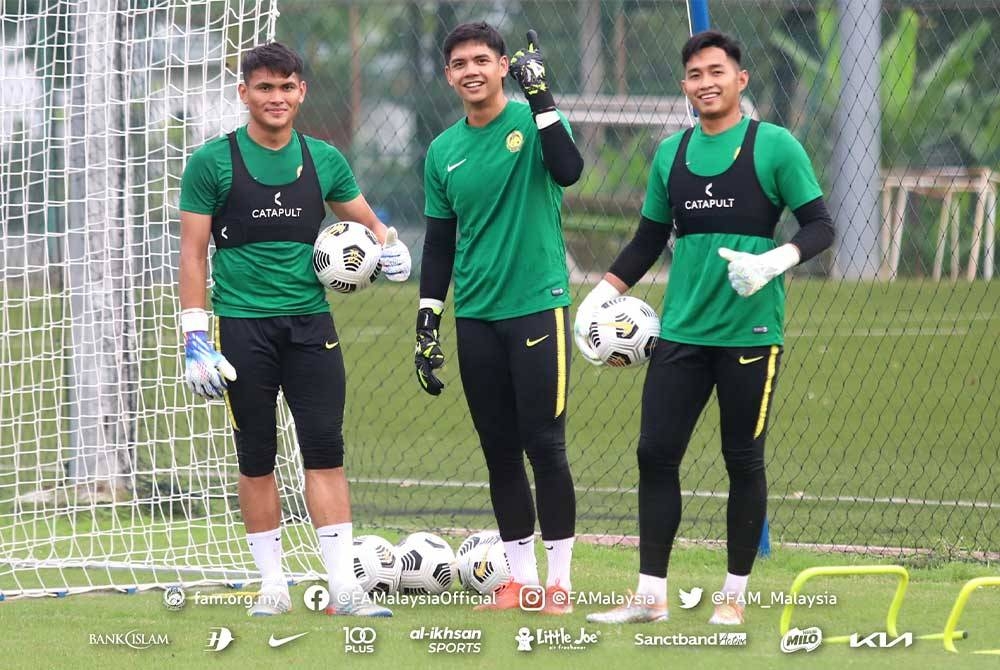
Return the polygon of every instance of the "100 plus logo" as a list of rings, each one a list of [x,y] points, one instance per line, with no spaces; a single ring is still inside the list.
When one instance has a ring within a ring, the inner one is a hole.
[[[374,653],[375,649],[375,642],[377,638],[377,632],[372,627],[345,627],[342,628],[344,635],[344,649],[345,653],[366,654]]]

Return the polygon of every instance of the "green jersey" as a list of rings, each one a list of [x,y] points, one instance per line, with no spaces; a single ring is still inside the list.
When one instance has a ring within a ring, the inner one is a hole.
[[[787,206],[793,210],[823,195],[806,152],[785,128],[762,122],[749,134],[750,120],[745,117],[739,124],[715,136],[706,135],[699,124],[693,130],[677,133],[662,142],[654,158],[642,212],[646,218],[666,224],[674,223],[677,235],[669,280],[662,311],[661,338],[688,344],[734,347],[783,344],[784,283],[779,277],[749,298],[739,297],[728,283],[727,262],[717,254],[720,246],[757,255],[775,248],[774,229],[782,209]],[[683,156],[678,150],[687,143]]]
[[[571,304],[561,224],[562,188],[552,179],[543,163],[539,134],[528,104],[509,100],[501,113],[484,127],[470,127],[464,118],[443,132],[430,144],[425,163],[425,213],[428,217],[457,220],[458,235],[453,272],[455,316],[493,321],[513,318]]]
[[[213,309],[216,314],[228,317],[263,317],[316,314],[329,311],[324,288],[316,278],[312,265],[312,246],[301,242],[284,240],[249,243],[233,247],[217,248],[212,258]],[[226,135],[208,142],[192,154],[184,170],[181,187],[180,210],[217,217],[224,210],[232,186],[233,170],[230,146]],[[295,184],[303,170],[303,150],[298,133],[293,133],[291,141],[281,149],[271,150],[252,141],[244,125],[235,132],[237,145],[248,172],[256,182],[272,187]],[[316,138],[303,136],[315,167],[315,188],[324,201],[347,202],[361,194],[345,157],[334,147]]]

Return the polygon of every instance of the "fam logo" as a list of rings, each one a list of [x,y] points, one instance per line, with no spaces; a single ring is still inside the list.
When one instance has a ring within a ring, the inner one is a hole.
[[[534,646],[540,647],[545,646],[551,649],[564,650],[584,650],[590,646],[598,643],[601,632],[595,631],[591,632],[582,627],[576,632],[567,631],[564,627],[556,629],[535,629],[534,634],[528,627],[521,627],[514,639],[517,643],[517,650],[525,652],[532,651]]]
[[[523,145],[524,137],[520,130],[512,130],[506,137],[505,144],[509,152],[514,153],[519,152]]]
[[[817,627],[810,627],[805,629],[793,628],[786,632],[781,641],[781,651],[785,653],[793,653],[799,651],[803,651],[810,652],[818,648],[821,644],[823,635],[821,630]]]
[[[164,592],[163,599],[164,605],[168,610],[177,611],[183,609],[186,599],[185,591],[179,586],[169,586]]]

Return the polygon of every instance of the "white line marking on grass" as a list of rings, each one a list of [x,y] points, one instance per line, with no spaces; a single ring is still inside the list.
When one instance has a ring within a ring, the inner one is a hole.
[[[931,327],[911,328],[866,328],[862,326],[856,326],[851,328],[837,329],[832,331],[826,330],[802,330],[788,329],[785,334],[789,337],[890,337],[913,336],[966,336],[970,331],[966,328]]]
[[[775,501],[795,501],[845,503],[869,503],[939,507],[953,507],[983,509],[1000,509],[1000,503],[980,501],[923,499],[919,498],[895,497],[837,496],[820,496],[794,492],[795,493],[769,495],[767,499]],[[394,478],[359,478],[349,477],[350,483],[394,485],[403,488],[419,486],[447,488],[465,488],[488,489],[488,482],[466,482],[450,480],[437,480]],[[637,493],[636,487],[585,487],[575,486],[577,493]],[[728,492],[682,490],[682,495],[686,497],[728,499]]]

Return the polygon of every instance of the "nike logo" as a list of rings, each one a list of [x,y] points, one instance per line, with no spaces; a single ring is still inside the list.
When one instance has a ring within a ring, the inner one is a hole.
[[[268,643],[271,648],[277,648],[308,634],[308,632],[302,633],[282,638],[277,638],[272,634],[269,639]]]
[[[529,338],[526,341],[526,346],[530,348],[534,346],[547,339],[550,336],[547,334],[539,338],[533,340]]]
[[[332,533],[334,534],[323,535],[319,535],[319,537],[328,538],[335,538],[339,536],[339,534],[337,533]]]
[[[335,348],[339,345],[339,341],[334,342],[332,343],[328,341],[323,344],[324,345],[326,349],[331,350]]]
[[[554,545],[544,545],[544,548],[548,551],[550,551],[554,549]]]
[[[527,540],[518,541],[518,545],[526,545],[532,542],[532,539],[525,539]]]
[[[750,364],[762,360],[765,356],[759,356],[751,358],[747,358],[740,356],[739,360],[739,364],[744,365]]]
[[[449,164],[447,167],[447,172],[451,173],[450,172],[456,169],[467,161],[467,158],[466,158],[454,164]]]

